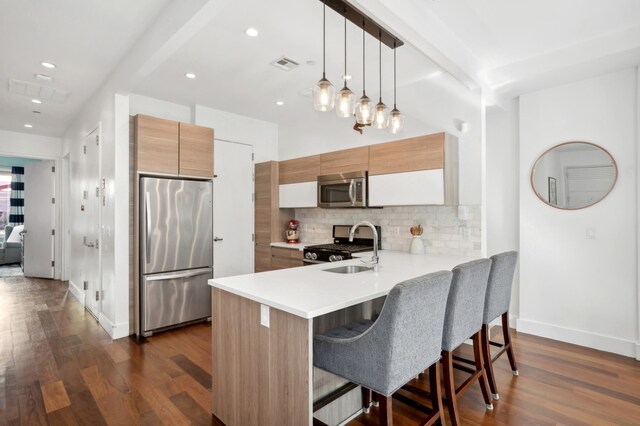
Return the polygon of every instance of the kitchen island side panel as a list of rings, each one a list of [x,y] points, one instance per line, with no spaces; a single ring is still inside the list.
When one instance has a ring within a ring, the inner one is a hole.
[[[213,318],[212,322],[213,394],[213,414],[228,426],[252,424],[257,425],[301,425],[310,424],[310,337],[311,321],[273,308],[270,309],[270,328],[260,325],[260,304],[240,296],[215,288],[212,294]]]

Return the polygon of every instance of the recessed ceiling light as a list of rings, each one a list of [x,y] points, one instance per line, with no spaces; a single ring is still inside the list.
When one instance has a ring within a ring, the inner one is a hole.
[[[31,128],[34,126],[30,124],[24,124],[24,127],[27,128]]]
[[[41,65],[46,68],[50,68],[51,69],[56,68],[56,65],[52,63],[44,61],[40,63],[42,64]]]
[[[311,60],[307,61],[306,64],[310,66],[314,66],[315,65],[315,61]]]
[[[51,82],[53,81],[53,78],[47,75],[41,74],[35,74],[35,77],[37,80]]]
[[[32,113],[37,114],[41,114],[41,112],[36,110],[33,110]]]
[[[31,102],[37,104],[42,104],[42,101],[39,99],[31,99]]]
[[[186,78],[191,79],[195,79],[196,77],[197,76],[193,73],[186,73],[185,76]]]
[[[282,101],[278,101],[277,100],[276,105],[280,106],[284,105],[284,102]]]
[[[351,80],[352,78],[352,76],[350,75],[343,75],[342,78],[344,80]]]
[[[258,36],[259,33],[257,29],[253,28],[249,28],[245,30],[245,33],[247,36],[254,37]]]
[[[426,77],[430,79],[433,78],[437,77],[443,74],[443,71],[441,70],[437,70],[427,75]]]

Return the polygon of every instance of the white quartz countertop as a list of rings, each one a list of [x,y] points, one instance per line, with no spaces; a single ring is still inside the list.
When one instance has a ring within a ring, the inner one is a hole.
[[[360,257],[368,260],[372,253],[358,253],[359,258],[346,261],[313,265],[209,280],[209,285],[304,318],[312,318],[386,295],[394,285],[402,281],[428,273],[444,270],[450,270],[457,265],[475,258],[446,255],[412,255],[407,253],[384,250],[379,252],[380,258],[380,272],[368,271],[352,274],[343,274],[327,272],[323,270],[351,264],[362,264]]]
[[[297,243],[277,242],[273,242],[269,244],[272,247],[277,247],[282,248],[293,249],[301,251],[307,246],[312,244],[306,243]]]

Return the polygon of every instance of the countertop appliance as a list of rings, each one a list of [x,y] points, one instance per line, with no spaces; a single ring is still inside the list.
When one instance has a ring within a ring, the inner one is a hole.
[[[364,227],[357,228],[353,242],[349,242],[349,232],[352,226],[350,225],[333,225],[333,233],[334,243],[330,244],[315,245],[305,247],[303,262],[307,264],[315,264],[329,262],[333,262],[351,259],[353,253],[373,251],[373,232],[370,228]],[[378,234],[378,246],[381,246],[381,226],[376,226]]]
[[[367,171],[330,175],[318,176],[317,191],[317,203],[318,207],[327,208],[340,208],[367,207],[368,202],[367,181]]]
[[[300,242],[300,238],[299,223],[296,219],[291,219],[288,223],[287,229],[283,230],[283,235],[287,243],[292,244],[296,244]]]
[[[213,277],[213,250],[212,181],[142,177],[140,183],[140,269],[139,294],[140,334],[146,337],[159,330],[211,317],[211,291],[207,281]]]

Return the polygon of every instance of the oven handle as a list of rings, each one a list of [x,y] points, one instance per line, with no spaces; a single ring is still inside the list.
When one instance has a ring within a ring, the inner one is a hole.
[[[315,260],[303,259],[303,263],[312,264],[323,264],[328,262]]]
[[[349,188],[349,196],[351,203],[352,206],[354,206],[356,202],[355,195],[356,197],[355,191],[356,183],[355,179],[351,179],[350,185]]]

